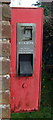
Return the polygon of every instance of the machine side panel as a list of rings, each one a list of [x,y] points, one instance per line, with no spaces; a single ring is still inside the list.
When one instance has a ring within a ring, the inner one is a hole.
[[[24,8],[12,8],[11,12],[12,16],[11,21],[12,30],[11,37],[11,111],[14,112],[20,112],[29,111],[38,110],[39,108],[40,95],[41,85],[41,66],[42,62],[41,64],[42,60],[42,36],[43,32],[42,34],[43,30],[43,10],[42,8],[32,9],[32,8],[30,9],[26,8],[28,9]],[[16,58],[17,52],[16,45],[18,48],[16,41],[17,43],[16,39],[17,41],[16,32],[16,24],[18,23],[31,23],[36,24],[35,40],[34,57],[34,71],[32,76],[28,76],[24,77],[23,76],[19,77],[16,76]]]

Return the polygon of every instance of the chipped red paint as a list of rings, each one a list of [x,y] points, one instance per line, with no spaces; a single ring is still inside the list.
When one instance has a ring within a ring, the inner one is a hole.
[[[12,8],[11,11],[11,27],[12,31],[11,36],[11,68],[10,66],[11,70],[11,111],[14,112],[20,112],[29,111],[38,110],[40,105],[40,101],[41,85],[41,72],[42,56],[42,43],[43,27],[43,9],[41,8]],[[34,58],[34,71],[33,76],[29,77],[16,77],[16,23],[35,23],[36,25],[36,41],[35,45]]]

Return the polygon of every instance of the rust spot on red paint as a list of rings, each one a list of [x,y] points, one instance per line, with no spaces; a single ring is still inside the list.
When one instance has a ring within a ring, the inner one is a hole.
[[[14,111],[16,111],[20,109],[21,109],[21,104],[19,103],[18,105],[14,105]]]
[[[31,105],[28,103],[26,103],[26,107],[29,107]]]
[[[15,99],[15,97],[12,97],[12,99]]]
[[[18,103],[18,110],[21,106],[20,103],[19,105]]]
[[[19,108],[17,109],[21,108],[22,102],[21,104],[21,100],[18,104],[17,108]]]

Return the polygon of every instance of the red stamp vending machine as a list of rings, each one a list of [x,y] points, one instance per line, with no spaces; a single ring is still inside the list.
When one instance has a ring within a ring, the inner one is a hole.
[[[39,109],[40,103],[41,86],[41,73],[42,57],[42,43],[43,27],[43,9],[41,8],[30,8],[18,7],[14,7],[12,8],[11,9],[11,27],[12,31],[11,36],[11,63],[10,67],[11,75],[11,111],[14,112],[26,112],[37,110]]]

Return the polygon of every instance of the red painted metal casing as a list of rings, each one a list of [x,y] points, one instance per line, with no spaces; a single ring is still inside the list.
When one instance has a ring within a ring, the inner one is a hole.
[[[40,105],[40,101],[41,87],[41,73],[42,57],[42,44],[43,28],[43,9],[41,8],[11,8],[11,27],[12,31],[11,36],[11,60],[10,64],[11,78],[10,76],[11,82],[11,93],[10,91],[11,95],[11,111],[14,112],[21,112],[38,110]],[[32,23],[36,24],[36,40],[35,44],[34,57],[34,71],[33,76],[27,77],[17,77],[16,74],[16,51],[17,53],[16,48],[16,23]],[[23,86],[24,84],[24,88]]]

